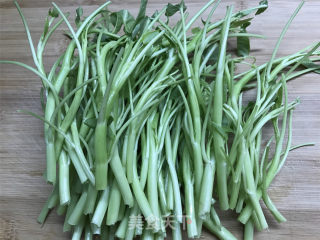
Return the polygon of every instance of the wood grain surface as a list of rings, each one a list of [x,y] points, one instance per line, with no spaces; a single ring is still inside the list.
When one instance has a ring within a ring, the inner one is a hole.
[[[43,134],[43,123],[39,120],[16,112],[17,109],[27,109],[37,113],[41,113],[39,93],[41,85],[40,80],[31,73],[21,68],[10,65],[0,65],[1,72],[0,77],[0,239],[37,240],[43,240],[70,239],[70,233],[62,233],[63,218],[52,212],[43,228],[35,221],[52,187],[46,184],[42,176],[45,166],[45,148]],[[269,189],[270,196],[288,221],[282,224],[277,224],[266,210],[270,229],[256,234],[256,239],[274,239],[289,240],[306,239],[311,240],[319,239],[320,233],[320,84],[320,75],[309,74],[289,83],[289,94],[291,99],[300,96],[301,102],[294,113],[293,144],[298,144],[306,142],[316,142],[315,146],[296,150],[290,153],[286,164]],[[259,64],[268,60],[277,39],[284,25],[300,1],[294,0],[271,0],[267,11],[255,19],[249,29],[251,33],[264,34],[266,38],[252,41],[252,50]],[[0,59],[15,60],[33,65],[31,54],[21,20],[11,0],[0,0]],[[280,47],[279,57],[299,50],[310,44],[320,40],[320,1],[314,0],[306,3],[290,28]],[[44,19],[51,4],[51,0],[20,0],[22,9],[29,24],[34,41],[38,40],[43,28]],[[67,41],[61,34],[67,28],[63,25],[55,34],[49,44],[45,53],[45,60],[47,67],[51,65],[61,51],[65,48]],[[71,1],[57,0],[56,3],[65,11],[69,11],[73,14],[78,5],[84,6],[85,14],[89,13],[104,1],[85,0]],[[247,0],[240,1],[223,0],[215,15],[215,19],[223,18],[226,5],[234,4],[236,11],[259,3]],[[223,223],[237,238],[242,239],[242,226],[234,220],[236,216],[232,213],[223,213],[222,217]],[[139,5],[139,0],[114,0],[110,8],[114,10],[125,8],[129,9],[136,15]],[[191,15],[199,10],[206,1],[202,0],[185,0]],[[169,0],[150,0],[147,12],[150,13],[164,6]],[[212,235],[205,233],[202,239],[215,239]]]

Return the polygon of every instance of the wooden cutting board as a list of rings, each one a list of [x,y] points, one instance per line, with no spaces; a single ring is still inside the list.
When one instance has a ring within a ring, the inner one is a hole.
[[[43,240],[70,239],[70,233],[62,233],[63,217],[58,217],[54,211],[50,216],[43,228],[35,221],[52,187],[46,184],[42,176],[45,165],[45,147],[43,137],[43,123],[39,120],[16,112],[17,109],[27,109],[40,114],[41,110],[39,95],[40,80],[28,71],[12,65],[0,65],[1,72],[0,77],[0,239]],[[320,233],[320,83],[320,76],[315,74],[309,74],[289,83],[289,94],[291,99],[300,96],[301,102],[294,113],[293,144],[298,144],[306,142],[315,142],[316,146],[303,148],[290,153],[287,162],[269,190],[270,196],[288,221],[282,224],[277,224],[266,210],[270,229],[256,234],[256,239],[309,239],[319,239]],[[250,32],[265,35],[266,39],[252,40],[252,52],[257,58],[257,63],[262,63],[269,59],[276,40],[286,22],[300,1],[296,0],[272,0],[268,10],[253,21]],[[21,20],[11,0],[0,0],[0,59],[15,60],[33,65],[30,51]],[[310,44],[320,40],[320,1],[308,1],[294,21],[280,47],[278,56],[289,54],[299,50]],[[25,0],[20,4],[29,24],[34,41],[38,40],[43,28],[44,19],[51,4],[49,0]],[[49,67],[65,47],[67,40],[61,35],[66,28],[64,25],[54,36],[48,45],[45,55],[45,61]],[[65,11],[69,11],[74,15],[75,10],[79,5],[83,6],[86,15],[103,2],[90,0],[72,1],[57,0],[56,3]],[[223,0],[215,15],[215,19],[222,18],[225,13],[225,5],[234,4],[236,10],[258,5],[258,1],[249,1]],[[230,212],[222,215],[223,224],[240,239],[242,238],[242,226],[234,220],[236,216]],[[110,8],[114,10],[128,8],[136,15],[139,5],[139,0],[114,0]],[[195,14],[206,1],[202,0],[185,0],[191,15]],[[161,9],[169,0],[149,0],[148,13],[152,13],[156,9]],[[212,235],[205,233],[202,239],[215,239]]]

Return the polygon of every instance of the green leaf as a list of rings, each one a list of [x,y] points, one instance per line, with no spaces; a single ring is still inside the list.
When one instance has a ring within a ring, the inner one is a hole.
[[[104,22],[103,20],[106,29],[107,29],[108,32],[112,32],[113,28],[110,27],[114,24],[112,24],[110,11],[109,11],[106,9],[103,10],[101,10],[100,14],[103,19],[104,17]],[[97,25],[97,22],[96,22],[94,23],[93,24],[93,25]]]
[[[241,36],[237,37],[237,55],[240,56],[248,56],[250,52],[250,41],[249,37],[248,37]]]
[[[259,9],[258,9],[255,15],[258,15],[264,12],[268,7],[268,1],[267,0],[263,0],[259,2],[259,5],[265,5],[267,6]]]
[[[81,21],[81,17],[83,14],[83,9],[80,7],[76,9],[76,17],[75,22],[78,28],[78,26],[79,26]]]
[[[241,36],[237,37],[237,55],[242,57],[247,56],[249,55],[250,51],[250,41],[249,37],[244,36]],[[241,27],[242,30],[241,31],[242,33],[246,33],[247,32],[246,29],[251,23],[250,20],[246,19],[248,21],[240,21],[242,22]]]
[[[59,13],[57,9],[55,8],[50,8],[48,12],[48,15],[54,18],[58,17],[59,15]]]
[[[139,12],[137,17],[135,21],[133,26],[132,27],[132,36],[130,37],[134,38],[138,35],[143,33],[144,30],[146,25],[149,18],[146,15],[146,9],[148,1],[146,0],[141,0],[141,2]]]
[[[113,33],[118,33],[120,30],[123,24],[123,20],[121,14],[119,12],[115,12],[110,15],[110,20],[113,26],[114,26]]]
[[[136,22],[134,28],[132,32],[132,37],[135,38],[138,34],[142,34],[146,26],[148,19],[148,17],[145,17],[138,22]]]
[[[183,7],[183,11],[187,10],[186,9],[186,7],[184,2],[183,0],[179,3],[181,4],[172,5],[174,4],[168,3],[165,14],[168,18],[169,17],[173,15],[177,12],[180,11],[180,7],[182,6]]]
[[[254,18],[248,18],[246,19],[241,19],[237,21],[235,21],[232,23],[232,27],[233,27],[246,26],[244,25],[248,26],[252,23],[250,21]],[[246,25],[247,24],[249,25]]]
[[[309,59],[307,60],[302,62],[302,65],[307,68],[310,69],[310,68],[314,68],[313,72],[318,73],[316,74],[320,74],[320,65],[314,63],[310,60]]]
[[[241,18],[246,16],[252,13],[253,11],[254,13],[254,9],[248,9],[240,11],[239,12],[235,14],[236,19],[237,18]]]
[[[119,12],[119,13],[122,18],[122,19],[124,26],[124,31],[128,34],[132,32],[135,24],[135,20],[133,16],[126,10],[122,10],[120,11]]]
[[[140,7],[138,15],[136,19],[136,23],[138,23],[141,19],[145,18],[146,8],[148,1],[149,0],[141,0]]]

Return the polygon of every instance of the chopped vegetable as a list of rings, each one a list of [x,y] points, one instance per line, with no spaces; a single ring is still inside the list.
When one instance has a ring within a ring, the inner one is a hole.
[[[216,210],[219,205],[221,210],[234,209],[239,215],[238,219],[244,226],[244,239],[253,239],[254,229],[262,230],[269,227],[260,204],[260,198],[278,222],[286,221],[285,217],[279,212],[268,194],[267,189],[284,164],[290,150],[311,144],[292,146],[292,114],[300,99],[288,102],[287,81],[312,71],[319,73],[320,47],[319,42],[287,57],[275,58],[284,34],[304,3],[300,4],[284,28],[274,49],[271,59],[260,67],[251,63],[248,71],[237,73],[237,65],[250,59],[250,37],[263,37],[247,31],[253,17],[265,11],[268,5],[266,0],[260,2],[259,6],[234,13],[232,6],[228,7],[224,18],[212,23],[212,17],[220,1],[211,0],[189,21],[184,2],[174,5],[170,3],[160,11],[156,11],[151,17],[146,15],[147,0],[142,0],[138,15],[135,19],[127,10],[112,12],[106,7],[111,3],[107,1],[86,18],[81,7],[76,10],[76,30],[70,23],[66,14],[54,3],[45,20],[43,33],[35,49],[27,23],[17,2],[15,4],[25,27],[35,67],[12,61],[0,61],[21,66],[35,73],[42,81],[41,99],[44,110],[43,117],[26,111],[21,111],[43,120],[47,155],[46,181],[55,186],[37,220],[43,224],[50,210],[56,206],[59,215],[65,214],[64,231],[73,230],[72,239],[92,239],[94,235],[100,235],[102,239],[132,239],[137,236],[147,239],[164,239],[171,227],[173,239],[182,239],[182,230],[186,230],[189,238],[201,237],[203,225],[220,239],[236,239],[223,225]],[[69,45],[56,61],[49,72],[44,71],[43,53],[50,37],[63,22],[68,26]],[[265,137],[262,130],[267,123],[273,123],[273,135],[267,144],[262,144]],[[242,100],[246,90],[253,88],[256,92],[256,99],[246,104]],[[211,11],[202,26],[191,29],[192,25],[211,6]],[[230,38],[237,38],[237,57],[232,53],[228,42]],[[180,19],[172,23],[172,15],[179,15]]]

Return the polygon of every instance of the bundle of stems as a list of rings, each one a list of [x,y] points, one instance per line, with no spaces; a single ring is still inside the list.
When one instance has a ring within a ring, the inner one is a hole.
[[[287,81],[309,72],[319,71],[320,54],[317,43],[289,56],[275,58],[281,40],[303,3],[300,4],[284,28],[268,62],[260,66],[250,63],[250,38],[264,37],[246,32],[253,16],[261,13],[267,9],[267,1],[262,1],[259,6],[236,12],[229,6],[223,19],[213,22],[212,18],[220,1],[211,0],[195,15],[189,18],[184,3],[175,5],[169,4],[149,17],[145,15],[147,0],[142,0],[138,15],[135,19],[127,10],[112,12],[106,8],[111,2],[106,2],[87,17],[83,17],[83,9],[77,8],[74,29],[63,11],[54,3],[45,20],[44,31],[35,49],[27,23],[17,2],[15,3],[26,30],[35,67],[12,61],[0,62],[16,64],[34,72],[42,80],[41,101],[45,117],[24,111],[44,121],[47,167],[45,173],[45,180],[53,185],[53,190],[37,220],[43,224],[49,212],[55,206],[59,215],[65,215],[64,231],[73,230],[72,239],[92,239],[94,235],[100,235],[101,239],[132,239],[140,235],[142,239],[164,239],[170,229],[173,239],[182,239],[182,232],[185,228],[189,238],[200,238],[203,225],[220,239],[236,239],[222,224],[216,211],[217,202],[221,210],[232,209],[240,215],[238,219],[244,226],[244,239],[253,239],[254,228],[261,230],[269,228],[260,203],[260,198],[278,222],[286,220],[273,203],[268,194],[267,189],[284,164],[290,150],[306,145],[292,146],[292,114],[300,99],[288,102]],[[47,73],[43,61],[44,49],[53,33],[63,22],[69,28],[65,35],[70,39],[69,44]],[[267,123],[273,124],[273,135],[266,145],[262,130]],[[256,89],[255,99],[246,104],[242,99],[248,89]],[[236,37],[238,57],[231,52],[228,41]],[[249,64],[249,70],[239,73],[237,66],[242,63]],[[202,18],[203,26],[191,28],[197,19]],[[181,16],[178,21],[171,22],[174,14]],[[211,10],[205,19],[205,10]]]

